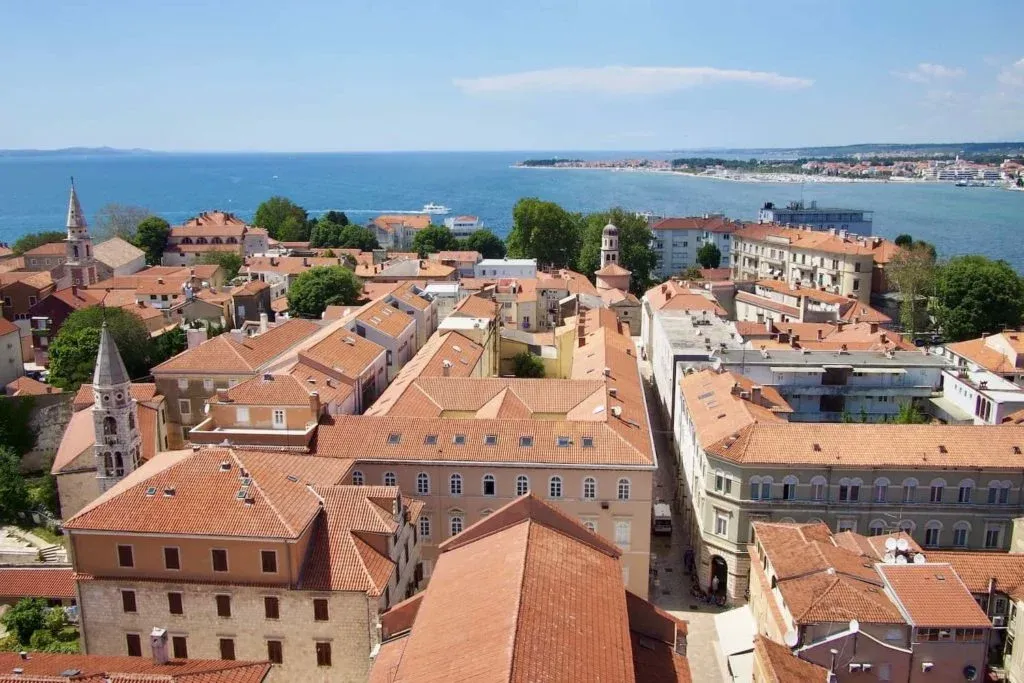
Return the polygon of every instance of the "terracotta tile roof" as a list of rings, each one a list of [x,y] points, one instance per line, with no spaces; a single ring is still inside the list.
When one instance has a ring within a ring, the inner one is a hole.
[[[754,666],[765,675],[764,683],[827,683],[829,679],[829,671],[823,667],[798,657],[788,647],[774,642],[762,635],[756,635],[754,642],[754,651],[755,659],[761,666]]]
[[[341,482],[350,465],[347,460],[262,452],[210,448],[206,449],[160,453],[64,523],[65,528],[116,531],[127,533],[153,533],[278,538],[297,538],[316,516],[320,508],[319,500],[307,485],[332,485]],[[224,462],[229,463],[229,470],[221,469]]]
[[[950,565],[970,592],[974,594],[988,594],[990,585],[990,581],[994,579],[994,591],[1005,593],[1015,600],[1024,599],[1024,554],[957,551],[930,551],[925,554],[929,563],[945,563]]]
[[[0,336],[2,336],[13,333],[21,334],[18,326],[4,318],[0,318]]]
[[[244,247],[241,242],[237,244],[170,244],[166,247],[166,251],[181,253],[196,253],[219,252],[235,252],[241,254]]]
[[[24,252],[23,256],[65,256],[67,251],[67,244],[63,241],[44,244],[30,250]]]
[[[34,288],[40,291],[54,285],[53,279],[49,271],[32,272],[30,271],[18,271],[14,272],[6,272],[0,273],[0,287],[10,285],[16,283],[21,283]]]
[[[307,590],[358,591],[374,596],[383,594],[395,570],[395,564],[390,558],[373,547],[365,538],[376,536],[379,544],[387,548],[387,541],[399,528],[392,511],[399,494],[398,487],[368,486],[330,486],[315,488],[317,495],[322,499],[323,515],[318,522],[309,557],[299,588]],[[408,508],[406,519],[417,520],[423,503],[403,498],[402,505]]]
[[[908,544],[908,553],[913,554],[922,552],[921,548],[914,539],[905,533],[899,532],[888,533],[875,536],[865,536],[849,531],[835,533],[832,537],[835,546],[881,561],[889,550],[884,546],[889,539],[902,540]]]
[[[300,361],[340,378],[344,377],[354,382],[366,372],[385,351],[383,347],[347,329],[341,329],[332,333],[321,341],[299,353]]]
[[[5,394],[8,396],[28,396],[43,395],[53,393],[61,393],[64,391],[58,387],[43,383],[26,376],[22,376],[7,384],[5,388]]]
[[[640,301],[632,293],[617,289],[608,289],[606,290],[601,290],[599,294],[603,302],[608,306],[612,306],[625,301],[628,305],[639,305]]]
[[[387,232],[392,232],[396,226],[404,226],[408,229],[417,230],[423,229],[427,227],[431,224],[431,216],[428,214],[383,214],[373,219],[371,223],[378,228]]]
[[[698,441],[702,448],[710,452],[725,445],[730,445],[738,433],[760,422],[779,422],[783,420],[772,411],[732,393],[734,385],[739,384],[740,376],[730,372],[720,373],[706,370],[685,376],[680,382],[681,391]]]
[[[278,314],[283,313],[288,311],[289,307],[288,299],[286,295],[284,295],[271,300],[271,309]]]
[[[848,323],[844,321],[841,326],[834,323],[819,323],[783,322],[773,323],[770,332],[764,323],[741,321],[736,323],[738,332],[746,339],[769,340],[779,344],[778,348],[791,347],[818,350],[838,349],[845,344],[848,350],[916,350],[915,346],[900,335],[871,322]],[[793,337],[799,337],[798,341],[794,342]],[[788,341],[782,336],[788,337]]]
[[[270,286],[265,282],[261,280],[249,280],[249,281],[233,290],[232,295],[249,296],[258,294],[264,290],[269,289]]]
[[[891,318],[883,313],[865,304],[859,302],[847,306],[841,314],[841,319],[850,322],[873,322],[881,324],[886,324],[892,322]]]
[[[463,263],[467,262],[478,263],[482,258],[480,253],[476,251],[441,251],[436,254],[437,260],[442,261],[450,261]]]
[[[365,299],[369,301],[373,301],[384,298],[402,284],[398,282],[376,282],[371,280],[363,282],[363,294]]]
[[[271,374],[253,378],[240,383],[226,390],[219,391],[210,401],[216,403],[233,403],[243,405],[282,406],[308,406],[310,393],[302,382],[290,374]]]
[[[356,319],[363,324],[376,329],[385,335],[397,339],[411,326],[416,323],[409,314],[383,301],[378,301],[359,314]]]
[[[747,223],[734,233],[734,240],[758,241],[763,242],[770,238],[785,239],[792,248],[811,250],[834,254],[841,254],[855,256],[873,255],[877,249],[874,245],[874,240],[885,240],[870,237],[863,239],[853,236],[843,238],[825,231],[813,231],[805,229],[783,227],[772,224],[757,224]],[[887,252],[880,251],[880,255],[886,256]]]
[[[387,612],[381,613],[382,637],[388,640],[399,634],[406,633],[411,629],[425,593],[421,592],[389,608]]]
[[[769,310],[793,317],[800,317],[800,310],[798,307],[786,304],[767,297],[760,296],[746,291],[738,290],[735,295],[736,300]]]
[[[417,614],[400,663],[386,674],[393,683],[463,680],[524,681],[635,681],[626,599],[617,551],[609,552],[608,544],[563,515],[540,512],[543,502],[521,498],[484,519],[488,533],[479,534],[474,525],[438,548],[441,552]],[[557,526],[548,524],[548,519],[558,519]]]
[[[878,570],[884,578],[889,589],[907,616],[909,623],[919,628],[938,627],[979,628],[990,628],[992,623],[978,605],[964,584],[950,565],[928,563],[924,564],[889,565],[885,564],[878,565]]]
[[[32,597],[69,599],[76,597],[75,586],[73,571],[70,567],[40,567],[36,568],[0,568],[0,598],[13,598]]]
[[[708,294],[692,290],[675,281],[670,281],[656,286],[650,289],[644,294],[644,298],[649,304],[653,310],[674,310],[707,311],[723,318],[726,316],[726,311]]]
[[[477,292],[496,286],[496,280],[485,278],[477,278],[460,278],[460,287],[466,291]]]
[[[73,310],[77,310],[91,306],[97,305],[103,300],[103,293],[95,290],[88,290],[81,287],[68,287],[51,292],[50,296],[60,300]]]
[[[258,272],[274,272],[284,275],[297,275],[316,267],[343,266],[343,258],[333,257],[305,257],[290,256],[286,257],[251,257],[245,260],[246,267],[250,270]]]
[[[0,272],[10,272],[22,270],[25,268],[25,262],[24,257],[15,257],[13,258],[8,258],[0,261]]]
[[[498,307],[497,303],[492,300],[471,294],[456,305],[451,314],[462,317],[474,317],[490,319],[494,319],[497,315]]]
[[[95,429],[91,411],[84,410],[93,404],[92,385],[82,385],[73,401],[73,407],[77,412],[72,416],[61,440],[51,468],[53,474],[85,468],[91,469],[96,466],[92,458],[91,450],[95,442]],[[158,447],[158,414],[163,397],[150,391],[155,385],[133,385],[131,393],[136,400],[143,459],[148,460],[154,456]]]
[[[397,299],[418,310],[424,310],[430,308],[432,302],[423,296],[422,296],[415,284],[407,282],[401,284],[392,291],[390,295]]]
[[[317,323],[302,319],[291,319],[257,336],[244,339],[241,343],[236,341],[226,334],[217,336],[192,349],[187,350],[153,368],[153,374],[201,374],[206,373],[229,374],[244,374],[256,371],[263,365],[282,355],[322,328]]]
[[[610,263],[595,272],[595,275],[600,276],[620,276],[631,275],[632,272],[615,263]]]
[[[112,269],[128,264],[141,257],[145,258],[145,252],[120,237],[115,237],[95,245],[93,251],[95,258]]]
[[[221,211],[212,211],[201,213],[177,226],[172,226],[170,234],[171,239],[186,237],[207,237],[218,236],[222,237],[233,236],[240,239],[246,231],[246,223],[232,214]]]
[[[74,462],[85,452],[88,456],[88,467],[94,468],[95,464],[92,459],[92,447],[95,442],[95,429],[91,411],[79,411],[71,417],[62,437],[51,467],[51,473],[58,474]],[[82,466],[86,466],[83,462]]]
[[[0,670],[8,672],[17,667],[24,671],[20,676],[1,675],[0,681],[25,683],[74,681],[78,683],[263,683],[272,667],[268,662],[258,662],[192,659],[184,660],[172,660],[163,665],[156,664],[148,657],[114,656],[33,652],[24,660],[15,652],[0,652]],[[63,676],[64,672],[73,670],[80,672],[74,676]]]
[[[575,293],[597,295],[597,289],[587,276],[565,268],[550,272],[539,271],[535,280],[518,280],[522,283],[536,282],[535,289],[563,289],[570,293]]]
[[[330,374],[324,372],[319,368],[299,362],[287,372],[311,391],[317,391],[320,398],[321,404],[342,403],[348,399],[356,390],[353,384],[338,378],[334,372]]]
[[[1024,369],[1017,366],[1016,358],[996,347],[999,342],[1005,340],[1010,348],[1019,343],[1019,335],[1015,333],[1004,333],[997,335],[991,335],[1001,339],[993,339],[985,337],[953,343],[946,345],[947,350],[970,361],[983,368],[1000,375],[1022,373]]]
[[[1024,423],[1024,409],[1022,409],[1010,414],[1003,418],[1002,423],[1007,423],[1019,425]]]
[[[706,281],[713,281],[718,282],[729,281],[731,278],[731,268],[702,268],[700,270],[702,279]]]
[[[733,233],[744,224],[737,221],[732,221],[722,216],[710,216],[708,217],[687,217],[665,218],[652,225],[651,229],[655,231],[662,230],[694,230],[721,233]]]

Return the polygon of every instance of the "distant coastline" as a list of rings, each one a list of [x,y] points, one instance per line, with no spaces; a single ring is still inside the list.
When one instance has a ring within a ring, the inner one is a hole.
[[[95,156],[119,156],[159,154],[151,150],[138,148],[134,149],[121,149],[109,147],[70,147],[58,149],[0,149],[0,157],[23,157],[84,155]]]

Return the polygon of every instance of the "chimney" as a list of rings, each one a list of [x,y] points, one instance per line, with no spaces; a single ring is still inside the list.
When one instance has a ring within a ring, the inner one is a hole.
[[[442,363],[442,368],[443,376],[447,377],[450,376],[451,368],[453,364],[449,360],[445,359]]]
[[[774,328],[773,320],[770,318],[765,318],[765,325],[766,331],[769,335],[773,332]]]
[[[735,396],[739,396],[741,392],[741,388],[739,384],[734,382],[732,386],[730,391],[731,395]]]
[[[308,259],[307,257],[303,257],[302,262],[303,267],[308,267],[309,263],[308,264]]]
[[[265,312],[261,312],[259,315],[259,329],[261,334],[267,332],[268,328],[268,314]]]
[[[199,328],[193,328],[189,327],[186,331],[187,343],[187,348],[192,349],[197,347],[207,340],[207,330],[205,327]]]
[[[762,386],[758,385],[751,386],[751,402],[757,405],[762,405]]]
[[[166,665],[169,661],[169,657],[167,643],[168,639],[166,629],[158,627],[154,627],[150,635],[151,640],[152,660],[155,665]]]
[[[244,332],[240,329],[232,329],[230,332],[232,340],[233,341],[240,344],[245,341],[245,336]]]
[[[321,406],[319,394],[317,391],[312,391],[309,396],[309,407],[315,421],[319,417]]]
[[[164,281],[162,277],[158,277],[157,279],[157,283],[162,285],[163,283],[164,285]]]
[[[880,341],[882,344],[886,344],[888,340],[887,339],[887,334],[883,332],[880,336]]]
[[[78,289],[77,285],[73,284],[71,287],[73,297],[77,297]]]
[[[818,328],[816,332],[816,336],[818,341],[822,341],[824,338],[824,333],[823,329],[819,328]]]
[[[845,321],[836,321],[837,332],[842,332],[846,324]]]

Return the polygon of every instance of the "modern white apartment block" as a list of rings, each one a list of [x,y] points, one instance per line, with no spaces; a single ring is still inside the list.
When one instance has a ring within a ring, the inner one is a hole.
[[[456,237],[466,237],[478,230],[484,228],[479,216],[461,215],[459,216],[449,217],[444,220],[444,224],[452,233]]]
[[[791,202],[784,207],[778,206],[771,202],[766,202],[759,211],[758,223],[771,223],[790,226],[804,226],[819,230],[844,230],[861,235],[870,236],[872,231],[873,212],[869,211],[838,208],[818,207],[816,200],[804,205],[803,201]]]
[[[514,278],[531,279],[537,277],[537,259],[517,259],[503,258],[501,259],[483,259],[474,266],[474,278]]]
[[[737,221],[732,221],[720,215],[707,214],[697,217],[665,218],[657,220],[650,226],[653,234],[652,247],[657,258],[654,273],[657,277],[669,277],[697,264],[697,253],[703,244],[710,242],[715,244],[721,253],[721,265],[726,268],[730,262],[732,235],[742,224]]]
[[[948,368],[943,374],[943,394],[941,399],[934,399],[932,403],[940,409],[936,411],[946,422],[959,424],[994,425],[1013,419],[1013,414],[1024,409],[1024,388],[985,369],[973,369],[966,367]]]

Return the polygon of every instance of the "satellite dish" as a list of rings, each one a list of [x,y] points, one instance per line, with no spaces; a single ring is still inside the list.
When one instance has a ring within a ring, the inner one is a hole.
[[[854,633],[859,632],[859,622],[855,619],[851,619],[849,625],[849,630]]]
[[[901,551],[905,551],[909,549],[909,542],[904,538],[899,538],[897,541],[897,549]]]
[[[924,555],[920,553],[916,553],[913,558],[914,564],[922,564],[926,563],[926,559]]]
[[[885,540],[885,546],[886,550],[891,551],[895,550],[897,547],[897,542],[895,538],[890,537]]]
[[[907,564],[907,559],[905,555],[897,555],[895,560],[896,564],[901,565],[903,565]]]
[[[791,629],[785,633],[784,637],[784,641],[787,646],[791,648],[795,647],[798,643],[799,638],[797,632]]]
[[[883,558],[883,562],[887,564],[893,564],[895,561],[895,554],[892,552],[887,552]]]

